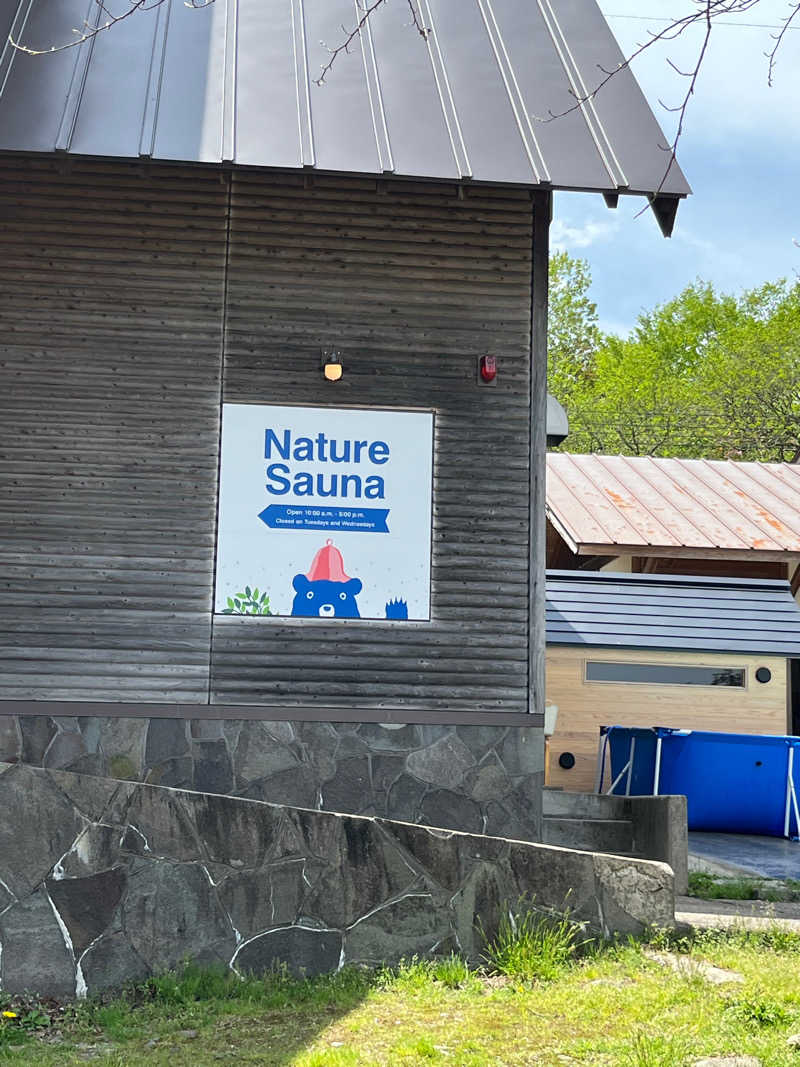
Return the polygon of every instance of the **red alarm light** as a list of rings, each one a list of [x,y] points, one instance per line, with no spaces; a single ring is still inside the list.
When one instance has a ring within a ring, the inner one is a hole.
[[[485,355],[480,358],[479,369],[481,378],[485,383],[489,383],[493,382],[497,374],[497,369],[496,358],[491,355]]]

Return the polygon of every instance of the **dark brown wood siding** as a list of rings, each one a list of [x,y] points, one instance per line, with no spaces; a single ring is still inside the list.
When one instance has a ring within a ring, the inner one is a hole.
[[[279,706],[294,714],[304,707],[526,712],[528,660],[528,498],[531,199],[524,191],[475,190],[460,196],[456,187],[236,172],[80,162],[62,174],[51,161],[0,159],[3,219],[0,268],[3,366],[1,652],[0,698],[201,702]],[[231,402],[430,409],[436,413],[431,623],[214,618],[210,616],[220,399]],[[346,376],[335,387],[321,380],[320,349],[329,345],[342,350]],[[476,359],[489,352],[499,360],[497,385],[477,384]]]
[[[73,163],[67,173],[45,160],[0,158],[0,359],[2,363],[0,509],[2,552],[0,579],[0,698],[41,699],[207,701],[219,404],[219,375],[228,193],[215,173],[163,168],[148,174],[135,166]]]
[[[308,188],[301,177],[272,179],[242,172],[233,180],[224,387],[225,401],[433,409],[435,418],[431,623],[273,621],[216,616],[213,635],[212,700],[223,703],[251,702],[345,706],[527,711],[528,484],[531,201],[526,193],[483,191],[459,198],[454,187],[391,184],[317,177]],[[340,348],[346,368],[340,384],[325,383],[320,373],[320,349]],[[499,373],[495,387],[477,384],[477,359],[488,352],[498,357]]]

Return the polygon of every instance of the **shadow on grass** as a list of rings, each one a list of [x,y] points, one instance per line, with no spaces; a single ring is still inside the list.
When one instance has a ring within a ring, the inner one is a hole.
[[[304,979],[279,969],[262,976],[241,977],[227,970],[188,965],[180,971],[162,974],[118,993],[67,1005],[53,1023],[59,1034],[39,1032],[47,1041],[27,1041],[23,1053],[26,1064],[79,1063],[89,1056],[105,1064],[203,1064],[217,1062],[257,1062],[265,1067],[277,1067],[294,1062],[297,1056],[314,1044],[322,1032],[359,1006],[376,983],[376,974],[349,967],[333,974]]]

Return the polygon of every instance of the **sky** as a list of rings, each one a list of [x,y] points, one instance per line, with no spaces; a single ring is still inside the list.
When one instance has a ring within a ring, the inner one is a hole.
[[[639,313],[671,298],[697,279],[711,282],[721,291],[736,293],[767,281],[800,276],[800,197],[800,24],[784,36],[771,89],[768,85],[768,52],[780,17],[788,8],[787,0],[761,0],[751,11],[716,25],[687,116],[678,151],[679,161],[694,194],[680,205],[673,238],[664,240],[650,210],[640,215],[643,199],[621,197],[619,209],[611,211],[597,194],[556,193],[552,245],[588,261],[593,278],[592,291],[602,330],[624,334],[634,326]],[[669,65],[669,59],[683,70],[692,65],[703,36],[699,28],[677,41],[652,46],[632,67],[665,134],[672,139],[676,118],[662,105],[677,106],[686,92],[686,81]],[[626,56],[669,19],[693,9],[694,0],[600,0],[601,7]]]

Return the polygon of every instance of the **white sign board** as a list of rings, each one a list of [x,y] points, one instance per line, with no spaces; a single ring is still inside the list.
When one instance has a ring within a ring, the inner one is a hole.
[[[227,404],[223,405],[215,612],[230,614],[294,616],[302,617],[429,620],[433,417],[431,413]]]

